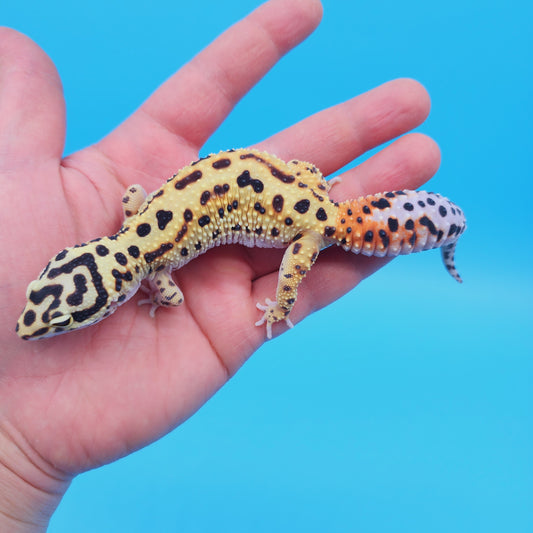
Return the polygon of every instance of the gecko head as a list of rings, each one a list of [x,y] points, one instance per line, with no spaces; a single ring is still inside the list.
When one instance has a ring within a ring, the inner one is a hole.
[[[24,340],[50,337],[94,324],[110,315],[118,305],[127,299],[127,292],[131,291],[132,273],[116,263],[106,246],[100,243],[89,243],[63,250],[52,259],[41,273],[38,278],[30,283],[26,292],[26,305],[17,323],[16,332]],[[109,270],[109,276],[102,276]],[[112,278],[114,272],[119,278]]]

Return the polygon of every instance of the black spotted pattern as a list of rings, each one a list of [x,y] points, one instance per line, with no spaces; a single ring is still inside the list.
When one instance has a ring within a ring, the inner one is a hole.
[[[274,196],[272,203],[273,208],[278,214],[282,211],[284,203],[284,199],[282,195],[278,194],[279,195]]]
[[[127,257],[121,252],[118,252],[114,254],[115,260],[121,265],[126,265],[128,261]]]
[[[180,180],[176,181],[175,185],[174,185],[177,190],[181,190],[192,183],[196,182],[198,180],[202,177],[202,173],[200,170],[196,170],[187,176],[183,178]]]
[[[138,258],[140,254],[140,251],[138,247],[134,245],[133,245],[127,248],[127,250],[129,255],[134,258]]]
[[[109,250],[106,246],[102,245],[97,245],[95,249],[97,254],[103,257],[109,254]]]
[[[260,193],[264,190],[264,185],[261,180],[252,178],[248,170],[245,170],[237,179],[237,185],[241,188],[248,187],[246,186],[251,186],[256,193]]]
[[[173,248],[174,245],[172,243],[168,242],[169,243],[165,243],[161,244],[159,248],[151,252],[144,253],[144,257],[147,263],[152,263],[156,258],[160,257]]]
[[[138,226],[136,230],[137,234],[140,237],[144,237],[151,233],[151,228],[150,224],[146,223],[143,223]]]
[[[299,201],[294,205],[294,210],[301,214],[305,214],[309,209],[310,205],[310,200],[306,199],[303,199]]]
[[[328,217],[326,212],[322,207],[318,209],[316,213],[316,218],[321,221],[326,221]]]
[[[168,210],[159,210],[156,212],[156,216],[158,223],[158,227],[160,230],[164,230],[169,222],[173,219],[173,212]]]
[[[83,296],[87,291],[87,280],[85,276],[81,274],[77,274],[73,276],[73,280],[75,287],[75,291],[71,294],[67,296],[66,301],[70,306],[76,306],[80,305],[83,301]]]

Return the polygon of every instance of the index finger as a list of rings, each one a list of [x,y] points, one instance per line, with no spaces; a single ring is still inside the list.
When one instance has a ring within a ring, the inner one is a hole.
[[[129,153],[128,165],[142,170],[150,159],[149,174],[164,174],[176,168],[176,152],[178,148],[198,151],[238,102],[268,71],[283,55],[309,35],[319,23],[322,13],[322,8],[319,0],[271,0],[261,6],[225,32],[168,80],[127,120],[99,144],[108,157],[120,156],[125,144],[134,147]],[[152,154],[155,146],[168,153],[159,155],[160,160],[168,160],[169,168],[154,168],[154,158],[146,158],[146,153]],[[190,157],[190,151],[182,157]]]

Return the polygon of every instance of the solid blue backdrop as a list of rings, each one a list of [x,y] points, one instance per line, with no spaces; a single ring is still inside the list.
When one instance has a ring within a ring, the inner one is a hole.
[[[465,282],[459,286],[447,275],[436,252],[400,258],[346,296],[259,350],[230,383],[191,419],[162,440],[122,460],[76,478],[49,526],[51,533],[109,531],[296,531],[533,532],[532,304],[533,300],[531,228],[532,110],[532,2],[389,0],[374,2],[324,0],[324,21],[311,38],[282,60],[241,103],[204,149],[204,153],[254,143],[318,110],[351,97],[395,77],[412,76],[427,86],[434,109],[420,130],[436,138],[444,154],[441,169],[427,187],[452,198],[466,211],[469,227],[458,248],[456,262]],[[221,32],[260,3],[251,0],[124,2],[95,1],[83,3],[19,1],[0,7],[0,23],[18,29],[36,40],[56,63],[64,84],[68,115],[67,153],[97,141],[131,113],[157,86]]]

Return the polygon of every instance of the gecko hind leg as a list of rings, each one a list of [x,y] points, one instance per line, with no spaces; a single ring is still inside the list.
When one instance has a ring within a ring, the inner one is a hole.
[[[316,260],[320,250],[325,244],[323,237],[317,231],[307,230],[297,236],[285,251],[279,271],[275,302],[267,298],[265,304],[257,303],[257,308],[263,312],[263,316],[255,325],[260,326],[266,323],[267,338],[272,338],[272,324],[278,322],[285,321],[290,328],[294,326],[288,317],[296,301],[298,288],[307,273]]]

